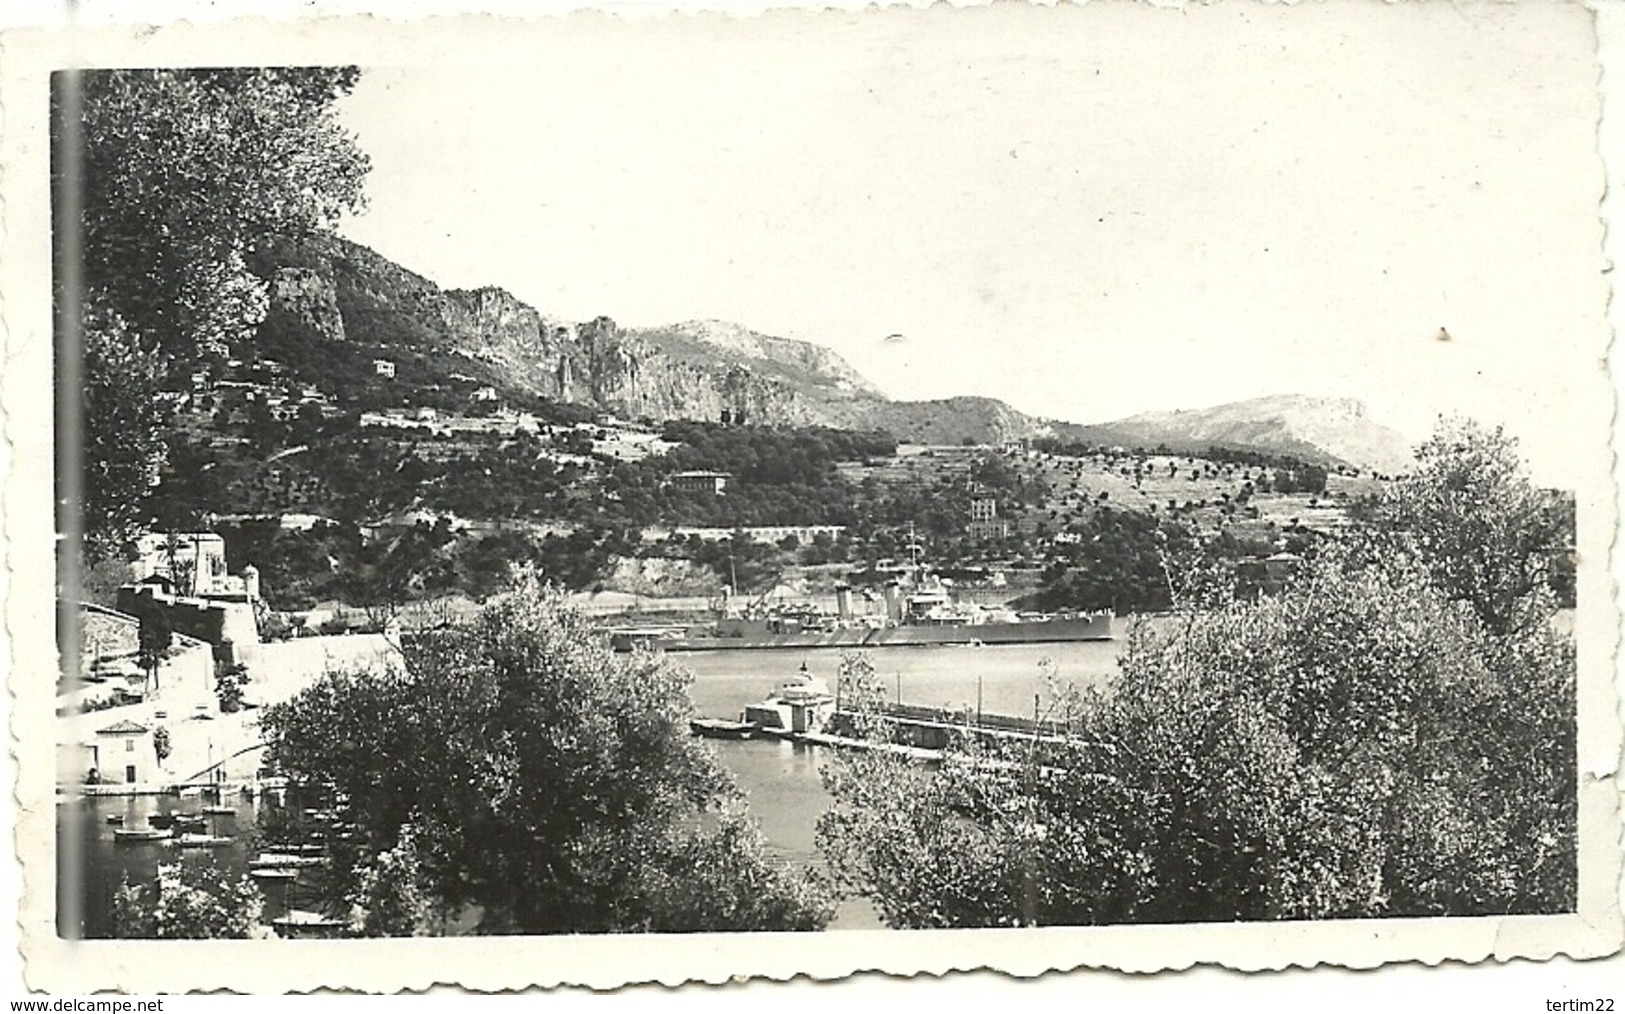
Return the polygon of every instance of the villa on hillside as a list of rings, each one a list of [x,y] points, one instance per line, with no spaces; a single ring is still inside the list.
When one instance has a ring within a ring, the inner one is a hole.
[[[733,538],[736,532],[752,542],[777,545],[789,537],[794,537],[799,543],[810,543],[819,536],[825,536],[833,540],[845,534],[847,527],[843,525],[805,525],[801,526],[756,526],[739,528],[678,526],[669,530],[672,538],[685,538],[696,537],[706,542],[720,542]]]
[[[723,495],[727,484],[731,477],[730,473],[697,470],[673,473],[667,481],[674,488],[688,492],[708,493],[717,496]]]
[[[983,493],[979,493],[971,500],[968,533],[972,541],[983,542],[1002,540],[1009,535],[1009,523],[997,516],[997,502],[993,496]]]
[[[163,614],[173,631],[213,646],[217,659],[227,663],[241,662],[244,652],[260,641],[254,606],[260,599],[259,571],[250,564],[237,575],[228,573],[224,538],[213,532],[190,533],[149,533],[136,539],[135,582],[121,586],[117,593],[118,610],[132,617],[144,617],[156,610]]]

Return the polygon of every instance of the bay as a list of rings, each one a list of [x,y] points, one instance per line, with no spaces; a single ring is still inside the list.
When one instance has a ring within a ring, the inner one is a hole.
[[[975,707],[979,689],[985,713],[1028,717],[1053,705],[1056,686],[1102,686],[1112,678],[1125,643],[1120,640],[1036,645],[893,647],[864,651],[887,694],[909,704],[956,709]],[[115,845],[106,816],[119,813],[128,827],[145,826],[151,813],[196,810],[201,803],[161,796],[62,798],[57,805],[64,935],[102,937],[110,932],[111,896],[122,880],[151,881],[159,862],[219,863],[232,873],[247,872],[247,832],[256,817],[252,801],[230,797],[238,815],[222,819],[222,833],[240,832],[230,847],[204,850],[180,850],[160,844]],[[833,756],[825,749],[772,740],[710,741],[720,760],[735,775],[766,838],[770,855],[790,869],[812,869],[821,861],[815,843],[816,823],[831,804],[819,771]],[[803,652],[766,649],[674,653],[670,659],[693,674],[690,694],[698,715],[736,719],[745,705],[761,700],[805,663],[809,672],[834,687],[842,652],[825,650]],[[880,925],[878,914],[866,900],[852,899],[842,904],[831,929],[873,928]],[[267,916],[315,899],[284,898],[282,885],[269,885]]]

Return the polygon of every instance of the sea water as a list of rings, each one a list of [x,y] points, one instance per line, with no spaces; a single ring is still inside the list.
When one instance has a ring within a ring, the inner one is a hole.
[[[887,647],[862,652],[887,696],[906,704],[975,711],[979,695],[983,713],[1018,717],[1047,716],[1064,687],[1101,687],[1113,679],[1123,640],[1024,645]],[[711,743],[747,795],[751,813],[761,825],[772,855],[789,865],[811,866],[819,862],[815,841],[816,823],[831,801],[822,784],[819,767],[829,759],[828,750],[771,739],[715,740]],[[736,719],[745,705],[762,699],[805,664],[809,674],[835,689],[842,652],[831,649],[804,651],[773,649],[681,652],[669,656],[694,674],[691,697],[700,716]],[[868,902],[856,898],[841,905],[831,929],[877,928],[880,916]]]
[[[1123,640],[1033,645],[890,647],[863,651],[886,695],[908,704],[974,710],[980,692],[983,713],[1028,717],[1046,713],[1055,700],[1054,686],[1102,686],[1113,678]],[[83,844],[83,863],[75,863],[67,848],[62,850],[61,883],[77,899],[80,918],[61,928],[66,935],[106,936],[110,931],[111,897],[122,880],[151,881],[159,862],[215,862],[238,874],[247,872],[246,838],[255,818],[253,803],[234,796],[228,801],[239,809],[235,817],[221,818],[217,832],[237,835],[230,847],[185,851],[161,844],[115,845],[106,815],[121,814],[127,827],[145,826],[151,813],[196,809],[200,802],[162,797],[115,797],[64,799],[57,806],[59,847],[77,837]],[[710,741],[723,764],[734,773],[767,840],[771,857],[791,869],[810,868],[819,862],[815,841],[816,822],[830,804],[819,770],[829,757],[828,750],[765,739],[744,741]],[[809,673],[834,687],[842,652],[823,649],[803,652],[790,650],[725,650],[673,653],[670,660],[692,672],[691,697],[700,716],[736,719],[747,704],[761,700],[805,663]],[[881,923],[869,903],[854,899],[842,905],[832,928],[874,928]],[[268,914],[277,914],[289,907],[314,907],[314,900],[282,896],[304,888],[270,884]],[[64,911],[73,912],[73,900],[64,897]]]

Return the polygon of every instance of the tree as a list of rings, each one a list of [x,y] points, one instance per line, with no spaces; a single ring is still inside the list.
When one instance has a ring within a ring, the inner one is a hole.
[[[1470,610],[1441,596],[1415,561],[1355,569],[1330,552],[1282,596],[1183,615],[1163,634],[1137,625],[1109,696],[1079,696],[1060,714],[1066,731],[1048,740],[998,748],[967,741],[934,772],[880,751],[838,758],[828,780],[837,805],[820,821],[819,840],[844,889],[872,896],[890,925],[903,927],[994,926],[1559,912],[1572,909],[1575,893],[1572,647],[1549,632],[1514,654],[1501,651]]]
[[[162,436],[169,414],[158,397],[162,382],[163,362],[157,353],[140,345],[122,319],[99,303],[86,307],[82,331],[82,423],[81,460],[82,489],[78,504],[86,560],[90,565],[118,559],[121,549],[145,529],[142,496],[155,485],[165,448]]]
[[[212,863],[200,864],[183,862],[158,865],[155,883],[138,885],[125,880],[115,892],[113,910],[113,936],[120,938],[149,939],[252,939],[271,935],[261,922],[262,904],[259,889],[246,877],[232,878],[228,872]]]
[[[355,886],[350,896],[350,913],[347,926],[350,935],[368,937],[426,936],[434,913],[433,901],[426,888],[421,856],[413,828],[408,825],[401,828],[394,846],[379,853],[356,871]]]
[[[708,747],[688,733],[687,674],[655,655],[615,655],[602,635],[529,571],[466,626],[432,633],[406,642],[404,672],[331,675],[263,717],[271,763],[290,777],[347,795],[367,853],[377,858],[407,848],[435,911],[443,917],[477,905],[486,933],[814,929],[828,921],[832,908],[816,884],[769,863],[759,833],[742,818],[740,793]]]
[[[161,434],[170,409],[154,395],[200,361],[223,356],[232,345],[250,340],[267,309],[267,280],[254,275],[249,263],[274,237],[295,236],[332,226],[342,212],[360,207],[360,183],[368,163],[337,120],[333,102],[355,85],[355,68],[96,70],[79,75],[80,90],[58,87],[53,93],[53,124],[59,137],[74,118],[84,145],[75,173],[64,162],[54,165],[58,238],[76,234],[83,258],[75,277],[58,277],[58,303],[73,315],[83,342],[84,487],[80,504],[88,559],[105,558],[144,521],[143,503],[162,457]],[[77,205],[79,220],[61,221],[61,214]]]
[[[160,726],[154,729],[152,737],[157,762],[161,765],[170,755],[172,751],[171,737],[169,731],[166,727]]]
[[[1132,642],[1104,720],[1120,758],[1139,758],[1120,774],[1142,790],[1137,801],[1158,833],[1151,876],[1164,894],[1140,903],[1156,918],[1307,918],[1380,915],[1474,915],[1566,910],[1574,900],[1573,647],[1547,627],[1537,630],[1513,652],[1468,609],[1435,587],[1425,561],[1400,556],[1378,561],[1331,549],[1278,598],[1196,614],[1169,636]]]
[[[895,928],[1009,927],[1050,921],[1031,904],[1032,888],[1048,880],[1039,864],[1059,857],[1052,847],[1035,848],[1042,834],[1019,778],[1012,778],[1001,759],[979,756],[970,743],[960,743],[937,770],[928,769],[897,753],[880,749],[845,752],[822,770],[835,804],[818,822],[817,841],[843,891],[866,895],[875,903],[887,925]],[[888,738],[880,707],[886,696],[866,656],[852,655],[842,660],[839,675],[843,705],[856,711],[862,735],[881,743]]]
[[[1556,604],[1531,558],[1543,553],[1541,498],[1512,472],[1498,471],[1498,440],[1465,439],[1424,449],[1425,481],[1403,486],[1417,501],[1386,503],[1387,528],[1319,548],[1281,594],[1250,603],[1226,599],[1215,582],[1199,579],[1200,607],[1183,610],[1159,629],[1135,625],[1110,692],[1073,697],[1050,738],[996,748],[967,737],[935,772],[917,768],[881,751],[839,758],[828,778],[837,806],[820,822],[820,843],[845,890],[867,893],[893,926],[971,926],[1572,912],[1578,890],[1575,644],[1551,622]],[[1452,526],[1484,540],[1459,539]]]
[[[227,714],[238,712],[242,709],[244,693],[243,687],[249,678],[247,668],[241,663],[229,665],[221,665],[216,675],[216,697],[218,706],[221,712]]]
[[[138,656],[140,664],[147,675],[147,682],[151,689],[157,689],[157,671],[164,657],[173,644],[173,629],[168,614],[162,605],[149,600],[139,614],[138,637]]]
[[[1513,441],[1498,428],[1490,430],[1460,419],[1442,421],[1432,437],[1416,450],[1417,467],[1387,486],[1373,514],[1374,527],[1392,540],[1408,540],[1428,563],[1436,583],[1450,596],[1468,602],[1490,630],[1505,634],[1543,621],[1550,605],[1538,597],[1550,584],[1553,559],[1573,548],[1572,518],[1562,497],[1531,485]]]
[[[59,107],[58,116],[79,115],[83,139],[82,243],[85,290],[104,295],[143,340],[189,360],[200,347],[217,351],[249,337],[265,311],[265,282],[249,272],[246,261],[271,237],[298,236],[335,224],[341,212],[358,209],[367,160],[339,123],[333,103],[356,84],[360,72],[349,67],[100,70],[82,75],[82,102],[78,111]]]

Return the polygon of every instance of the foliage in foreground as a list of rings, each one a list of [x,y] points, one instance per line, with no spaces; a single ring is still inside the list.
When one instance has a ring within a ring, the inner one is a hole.
[[[937,927],[1526,913],[1572,911],[1576,897],[1575,655],[1572,641],[1554,632],[1555,607],[1540,563],[1551,551],[1517,468],[1504,466],[1512,447],[1498,436],[1467,428],[1449,431],[1423,448],[1418,476],[1382,514],[1391,524],[1322,553],[1283,595],[1257,602],[1224,604],[1184,614],[1163,632],[1136,625],[1110,694],[1076,697],[1066,713],[1072,730],[1054,744],[1028,741],[996,750],[972,744],[933,771],[878,752],[844,757],[827,775],[837,806],[820,821],[819,840],[844,889],[869,894],[893,927]],[[1461,531],[1486,533],[1483,546],[1461,542]],[[856,660],[846,675],[861,684],[864,664]]]
[[[616,655],[589,624],[530,573],[465,628],[440,632],[407,644],[404,673],[332,675],[264,716],[272,764],[301,783],[322,785],[346,797],[363,839],[362,857],[348,886],[355,922],[364,932],[396,934],[420,930],[430,910],[440,919],[478,909],[481,932],[502,933],[741,931],[820,929],[833,910],[817,883],[771,864],[757,828],[746,820],[737,788],[707,746],[689,736],[688,674],[651,654]]]
[[[234,878],[216,864],[184,862],[159,864],[155,881],[150,884],[132,884],[127,880],[115,891],[112,928],[114,937],[137,939],[252,939],[271,935],[261,921],[262,901],[259,889],[245,877]]]
[[[335,104],[358,80],[354,68],[252,68],[248,69],[127,69],[86,72],[77,108],[60,92],[53,95],[55,130],[62,137],[68,116],[77,115],[82,147],[78,222],[58,222],[57,236],[78,233],[82,255],[79,323],[84,343],[84,417],[83,527],[87,557],[93,562],[111,555],[141,527],[152,478],[164,458],[168,406],[156,397],[166,374],[172,378],[251,339],[268,305],[268,282],[251,271],[247,260],[270,238],[331,228],[343,211],[358,209],[367,161],[338,121]],[[58,187],[66,188],[65,166],[57,165]],[[69,205],[59,192],[58,211]]]

